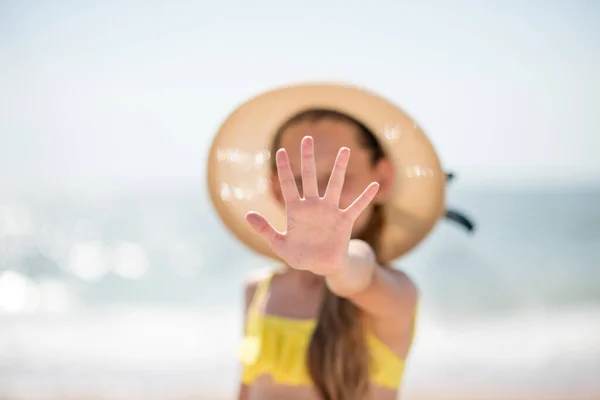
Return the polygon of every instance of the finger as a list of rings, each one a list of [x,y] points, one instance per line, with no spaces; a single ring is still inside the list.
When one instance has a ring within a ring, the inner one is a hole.
[[[343,186],[346,172],[350,155],[350,149],[344,147],[339,150],[327,187],[325,194],[325,198],[338,206]]]
[[[371,202],[377,193],[379,189],[379,183],[373,181],[354,202],[348,207],[344,211],[352,220],[356,220],[360,214],[364,211]]]
[[[312,137],[307,136],[302,139],[301,146],[301,162],[303,193],[303,198],[318,197],[318,189],[316,173],[316,168],[314,154],[314,142]]]
[[[261,214],[251,211],[246,214],[246,220],[254,230],[257,233],[261,236],[274,251],[278,248],[284,237],[284,235],[277,231]]]
[[[293,172],[290,165],[287,153],[284,149],[279,149],[276,154],[276,162],[279,180],[283,198],[286,204],[299,200],[300,197]]]

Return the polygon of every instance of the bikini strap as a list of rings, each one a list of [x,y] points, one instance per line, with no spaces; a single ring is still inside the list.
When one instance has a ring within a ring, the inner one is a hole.
[[[249,312],[254,313],[259,313],[261,305],[264,305],[264,301],[268,293],[271,280],[272,280],[273,274],[271,271],[265,278],[258,282],[252,301],[249,308]]]
[[[258,334],[260,327],[260,323],[261,309],[264,305],[268,294],[270,285],[274,272],[269,272],[266,277],[258,282],[256,289],[248,309],[247,328],[247,333],[252,335]]]

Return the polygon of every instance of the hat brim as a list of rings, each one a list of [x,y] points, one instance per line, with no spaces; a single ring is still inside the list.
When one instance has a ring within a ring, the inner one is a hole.
[[[270,150],[274,136],[280,126],[297,113],[314,108],[335,110],[349,115],[361,122],[374,133],[393,165],[396,173],[396,181],[389,197],[383,205],[385,217],[379,259],[389,262],[408,252],[421,242],[445,213],[445,188],[446,176],[441,167],[440,161],[432,144],[416,122],[397,106],[374,94],[356,87],[330,84],[307,84],[278,88],[250,99],[233,111],[220,127],[214,139],[209,152],[207,169],[207,182],[211,200],[225,226],[248,247],[267,257],[278,259],[267,244],[253,230],[245,220],[246,213],[251,210],[261,213],[280,231],[285,231],[285,216],[283,208],[274,198],[270,189]]]

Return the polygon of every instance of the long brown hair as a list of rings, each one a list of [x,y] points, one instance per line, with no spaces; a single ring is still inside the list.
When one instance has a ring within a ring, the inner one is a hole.
[[[323,400],[365,400],[369,390],[369,368],[370,358],[366,344],[364,328],[357,307],[347,299],[337,296],[326,287],[317,323],[310,342],[307,358],[307,367],[313,382]],[[345,122],[357,128],[360,144],[371,152],[371,160],[374,165],[384,157],[384,152],[373,133],[364,125],[348,115],[328,109],[310,109],[295,115],[279,128],[274,139],[271,154],[279,149],[282,135],[287,128],[299,122],[316,122],[324,119]],[[358,237],[373,246],[375,254],[379,254],[379,234],[384,223],[384,216],[380,205],[375,205],[372,216],[365,229]],[[271,167],[274,172],[276,168],[274,157]]]

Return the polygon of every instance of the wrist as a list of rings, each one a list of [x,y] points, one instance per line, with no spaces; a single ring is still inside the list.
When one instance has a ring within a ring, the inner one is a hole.
[[[326,276],[326,283],[330,290],[335,294],[342,297],[347,297],[365,290],[371,284],[377,265],[375,254],[372,248],[366,242],[356,239],[352,239],[349,244],[348,255],[344,264],[341,268],[334,273]]]

